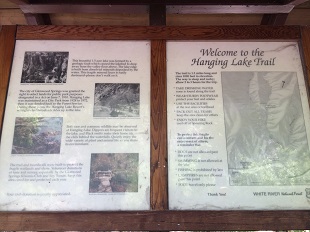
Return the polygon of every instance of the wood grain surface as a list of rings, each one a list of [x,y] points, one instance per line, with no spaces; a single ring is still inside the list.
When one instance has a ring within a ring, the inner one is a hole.
[[[53,25],[104,25],[109,26],[113,25],[122,26],[149,26],[149,14],[71,14],[65,13],[67,14],[56,13],[58,14],[49,14]],[[171,26],[191,26],[224,25],[259,25],[262,18],[262,14],[188,14],[167,14],[166,17],[167,21],[166,25]],[[27,23],[23,12],[18,8],[0,8],[0,21],[2,25],[26,25]],[[290,13],[285,23],[287,25],[310,25],[310,8],[302,8],[300,9],[293,9]]]
[[[13,9],[14,8],[19,8],[18,5],[17,5],[9,0],[1,0],[0,3],[0,9],[3,8],[9,9],[9,8]]]
[[[137,14],[133,12],[129,14],[117,14],[110,12],[111,13],[92,14],[78,13],[76,12],[72,14],[64,13],[60,13],[62,8],[56,13],[50,14],[51,21],[55,25],[130,25],[132,26],[137,25],[144,26],[149,25],[148,20],[148,14]],[[259,25],[263,14],[246,14],[200,14],[199,15],[193,14],[167,14],[167,25],[186,26],[193,25],[197,26],[216,25]],[[1,25],[26,25],[27,23],[23,14],[18,5],[13,3],[12,0],[0,0],[0,21]],[[307,1],[302,4],[298,5],[290,12],[285,24],[288,25],[310,25],[310,1]],[[40,2],[46,5],[48,1],[45,0]],[[94,1],[94,3],[102,4],[102,1]],[[270,1],[270,4],[276,4],[276,1]],[[65,1],[58,1],[59,4],[63,4]],[[91,4],[91,1],[87,1],[86,4]],[[305,1],[303,0],[299,0],[298,3]],[[219,4],[218,0],[213,3]],[[124,1],[125,5],[129,2]],[[34,5],[30,7],[39,7]],[[263,4],[261,1],[259,4]]]
[[[151,111],[151,208],[155,210],[163,210],[168,209],[168,197],[167,168],[168,170],[167,161],[167,101],[166,66],[166,44],[164,40],[153,40],[151,43]]]
[[[191,26],[179,27],[151,26],[153,27],[137,26],[136,27],[130,26],[81,26],[19,26],[17,32],[17,39],[49,39],[78,40],[101,40],[105,39],[110,40],[135,40],[156,39],[185,40],[198,40],[211,39],[222,40],[245,39],[266,39],[270,40],[277,39],[300,39],[300,28],[297,26],[277,26],[272,27],[268,26],[217,26],[195,27]]]
[[[16,26],[4,26],[1,28],[0,35],[0,133],[2,130],[2,125],[4,113],[4,109],[5,105],[7,91],[10,72],[13,54],[14,50],[15,42],[15,38]],[[1,134],[0,137],[1,139]]]
[[[204,4],[211,5],[215,4],[226,5],[224,4],[231,5],[249,5],[251,4],[258,5],[258,4],[271,5],[275,4],[280,5],[287,4],[295,0],[129,0],[131,1],[125,0],[113,0],[112,2],[108,0],[75,0],[74,3],[77,4],[107,4],[120,5],[124,4],[139,5],[160,4],[175,5],[199,5]],[[72,0],[28,0],[29,3],[34,4],[38,4],[42,3],[49,4],[67,4],[72,2]],[[14,1],[28,1],[26,0],[11,0]]]
[[[145,231],[152,230],[156,231],[171,230],[177,231],[186,230],[273,230],[310,229],[310,211],[144,211],[142,212],[96,212],[43,213],[0,213],[0,230],[45,231],[58,231],[73,230],[77,231],[108,230],[134,230]]]

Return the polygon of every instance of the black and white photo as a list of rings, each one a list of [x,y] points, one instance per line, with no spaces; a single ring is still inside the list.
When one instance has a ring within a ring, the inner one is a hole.
[[[94,117],[139,117],[140,113],[140,84],[133,83],[127,84],[129,83],[95,83],[94,104]]]
[[[34,51],[25,52],[22,72],[21,83],[66,83],[67,79],[68,60],[69,56],[69,52],[56,52]]]

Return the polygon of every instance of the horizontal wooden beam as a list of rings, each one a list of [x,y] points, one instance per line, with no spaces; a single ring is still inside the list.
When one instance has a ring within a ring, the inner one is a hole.
[[[261,14],[284,13],[289,13],[294,7],[294,5],[242,5],[238,6],[234,5],[230,6],[222,5],[189,5],[183,6],[174,5],[170,6],[167,6],[167,13],[170,14]],[[38,5],[20,5],[20,9],[25,13],[40,14],[45,13],[49,14],[54,13],[102,13],[106,14],[119,13],[125,13],[140,14],[148,12],[148,6],[146,5],[103,5],[69,5],[63,4],[57,5],[42,4]]]
[[[284,13],[288,13],[295,7],[292,5],[237,5],[188,5],[184,6],[167,6],[167,13],[170,14],[263,14]]]
[[[57,231],[74,230],[79,231],[102,230],[151,230],[155,231],[172,230],[266,230],[290,230],[298,228],[300,230],[309,229],[310,225],[310,211],[216,211],[141,211],[139,212],[78,212],[48,213],[44,212],[32,213],[0,213],[0,230],[45,231]]]
[[[51,20],[55,25],[110,25],[121,26],[119,25],[128,26],[149,26],[149,14],[50,14]],[[242,14],[238,15],[234,14],[190,14],[186,15],[178,14],[167,14],[166,19],[168,20],[166,25],[173,26],[188,26],[227,25],[258,25],[261,23],[262,15],[256,14]],[[20,9],[0,9],[0,20],[2,25],[27,25],[24,15]],[[294,8],[290,13],[285,23],[287,25],[310,25],[310,9],[298,8],[299,9]]]
[[[148,5],[153,4],[176,5],[284,5],[286,0],[128,0],[112,0],[114,1],[108,0],[74,0],[74,2],[71,0],[29,0],[31,4],[81,4],[88,5],[86,4],[111,5]]]
[[[89,4],[84,5],[80,5],[74,4],[76,5],[63,4],[55,5],[45,4],[35,5],[29,4],[31,5],[20,5],[20,9],[25,13],[37,14],[68,13],[99,13],[104,14],[123,13],[140,14],[147,13],[148,11],[148,6],[146,5],[132,6],[134,5],[87,5]]]
[[[269,40],[276,39],[300,39],[300,28],[297,26],[275,27],[247,25],[245,26],[219,26],[215,27],[209,26],[196,28],[198,27],[184,26],[185,27],[159,26],[148,27],[140,26],[18,26],[17,39],[32,39],[36,40],[45,39],[58,39],[60,38],[64,40],[94,40],[111,39],[124,40],[131,39],[136,40],[157,39],[184,40],[188,39],[192,40],[213,39],[219,40],[238,39],[265,39]]]

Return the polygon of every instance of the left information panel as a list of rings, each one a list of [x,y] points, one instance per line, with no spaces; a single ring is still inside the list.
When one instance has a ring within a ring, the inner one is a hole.
[[[150,127],[150,41],[40,41],[17,41],[14,55],[1,138],[0,157],[0,211],[49,211],[146,210],[150,208],[149,192],[150,186],[150,145],[149,141]]]

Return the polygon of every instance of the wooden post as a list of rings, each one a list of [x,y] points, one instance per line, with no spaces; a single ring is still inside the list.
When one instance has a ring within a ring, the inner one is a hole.
[[[0,133],[1,133],[3,120],[4,110],[7,92],[9,79],[13,56],[15,43],[16,26],[2,26],[0,33],[0,66],[1,64],[0,73]],[[1,139],[1,134],[0,136]]]
[[[166,66],[166,44],[164,40],[155,40],[151,42],[151,119],[151,208],[154,210],[163,210],[168,209],[168,191],[167,174],[168,170],[167,161],[167,109]]]

